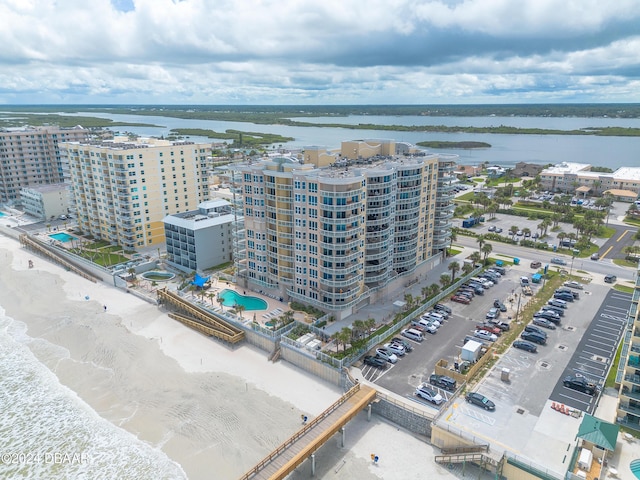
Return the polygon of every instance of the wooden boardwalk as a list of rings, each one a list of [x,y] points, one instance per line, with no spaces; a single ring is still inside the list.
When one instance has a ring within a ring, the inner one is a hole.
[[[180,311],[171,313],[170,312],[169,316],[207,335],[211,335],[233,344],[237,343],[244,339],[244,332],[241,328],[237,327],[202,308],[189,302],[178,295],[170,291],[166,287],[157,291],[158,299],[160,305],[169,305]]]
[[[370,387],[357,384],[337,401],[321,414],[306,425],[294,435],[277,448],[243,476],[239,480],[260,479],[280,480],[284,478],[292,472],[325,443],[354,417],[375,399],[376,390]]]

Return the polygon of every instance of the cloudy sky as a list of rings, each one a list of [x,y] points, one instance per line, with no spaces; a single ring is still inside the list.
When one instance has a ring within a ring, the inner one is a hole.
[[[640,102],[640,0],[88,0],[0,0],[0,104],[56,103],[225,104],[398,104],[600,102]]]

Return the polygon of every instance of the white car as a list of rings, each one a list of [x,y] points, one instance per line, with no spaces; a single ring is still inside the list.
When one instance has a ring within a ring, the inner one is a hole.
[[[385,348],[380,348],[376,349],[376,351],[377,356],[384,359],[388,362],[393,364],[397,362],[398,358],[396,355],[389,350]]]
[[[564,283],[564,286],[575,289],[580,289],[580,290],[584,289],[584,285],[583,284],[576,281],[568,281]]]
[[[474,332],[474,336],[483,340],[492,341],[490,342],[495,342],[498,338],[496,335],[489,332],[485,330],[475,330]]]
[[[384,345],[385,346],[383,347],[392,352],[398,356],[403,356],[406,354],[406,350],[403,345],[395,343],[388,343]]]
[[[422,315],[420,321],[423,321],[433,325],[438,329],[441,325],[441,321],[435,317],[432,316],[427,314],[428,315]]]
[[[430,387],[425,384],[423,384],[417,388],[415,392],[415,395],[424,399],[436,405],[440,405],[444,402],[444,398],[434,389]]]
[[[420,319],[422,320],[412,322],[413,328],[426,332],[433,334],[437,332],[438,328],[434,324],[429,322],[426,320]]]

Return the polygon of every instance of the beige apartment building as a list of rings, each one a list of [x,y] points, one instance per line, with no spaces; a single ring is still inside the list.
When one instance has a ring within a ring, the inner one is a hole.
[[[110,141],[65,143],[63,147],[71,178],[72,191],[76,206],[78,227],[85,233],[132,250],[164,244],[164,227],[163,220],[166,216],[196,209],[199,204],[209,198],[207,159],[210,152],[210,144],[198,144],[191,142],[174,142],[156,139],[141,139],[130,141],[122,136]]]
[[[393,150],[392,144],[382,157],[374,149],[369,159],[357,155],[358,160],[348,161],[342,154],[333,166],[319,168],[305,156],[302,164],[290,158],[268,159],[236,166],[233,179],[243,217],[242,223],[234,231],[234,258],[238,280],[248,287],[280,297],[308,303],[343,317],[349,315],[359,303],[373,298],[394,280],[416,275],[441,257],[441,253],[449,244],[453,206],[450,184],[456,180],[453,171],[457,157],[426,154],[408,155],[385,155]],[[353,148],[352,142],[345,142],[347,150]]]
[[[640,167],[622,167],[610,173],[591,171],[591,164],[564,162],[545,169],[540,172],[541,185],[543,189],[553,192],[558,192],[570,194],[575,194],[577,187],[588,187],[588,194],[599,195],[608,190],[626,190],[640,194]]]
[[[63,183],[69,176],[60,151],[60,142],[83,141],[88,138],[88,130],[81,127],[68,128],[50,127],[21,127],[17,128],[0,128],[0,203],[19,202],[21,188]]]

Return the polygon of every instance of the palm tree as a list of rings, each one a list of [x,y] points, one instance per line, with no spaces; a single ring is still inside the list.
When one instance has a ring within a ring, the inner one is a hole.
[[[462,266],[462,272],[466,275],[470,273],[474,268],[470,263],[464,263]]]
[[[429,295],[429,288],[426,286],[421,288],[421,293],[424,301]]]
[[[411,308],[411,307],[413,303],[413,296],[409,293],[408,293],[404,295],[404,301],[406,302],[407,308]]]
[[[359,339],[361,334],[365,332],[366,328],[365,329],[364,321],[357,319],[359,320],[355,320],[352,324],[352,338],[357,339]]]
[[[240,304],[236,304],[234,307],[234,308],[236,312],[240,317],[242,319],[243,319],[243,315],[242,314],[245,309],[245,307],[244,306]]]
[[[567,236],[568,235],[564,232],[562,231],[558,233],[557,238],[560,244],[561,246],[563,241]]]
[[[485,263],[486,261],[488,256],[492,251],[492,245],[488,243],[486,243],[482,248],[482,254],[483,252]]]
[[[340,332],[339,331],[336,335],[336,340],[339,346],[340,343],[344,344],[343,345],[343,351],[346,351],[346,346],[350,341],[352,337],[352,332],[350,328],[348,327],[343,327]]]
[[[478,235],[476,240],[479,245],[480,250],[485,243],[486,242],[485,237],[483,234],[479,234],[481,235]]]
[[[434,283],[429,286],[430,292],[430,296],[436,296],[440,291],[441,290],[439,285],[435,283]]]
[[[127,271],[127,272],[129,276],[129,280],[134,286],[137,280],[136,271],[136,270],[134,267],[130,267]]]
[[[457,235],[455,229],[451,229],[450,238],[450,245],[449,249],[453,248],[452,247],[452,243],[455,241],[457,241]]]
[[[444,288],[450,284],[451,280],[451,278],[449,274],[443,273],[440,277],[440,283],[442,286]]]
[[[512,235],[514,235],[518,232],[519,228],[518,226],[514,225],[512,226],[511,226],[509,230]]]
[[[369,336],[373,335],[376,324],[376,320],[375,319],[370,317],[365,321],[365,325],[367,332],[368,336]]]
[[[523,230],[522,230],[525,237],[525,238],[529,236],[530,236],[531,232],[530,228],[525,227]]]
[[[448,266],[448,270],[451,271],[451,283],[453,283],[454,282],[456,273],[460,270],[460,264],[456,261],[451,261]]]
[[[469,258],[473,261],[474,265],[480,262],[481,258],[481,256],[480,252],[476,251],[475,251],[471,254],[470,254]]]

